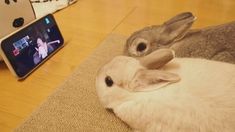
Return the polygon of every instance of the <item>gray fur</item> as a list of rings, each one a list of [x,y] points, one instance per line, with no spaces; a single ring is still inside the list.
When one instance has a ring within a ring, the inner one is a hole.
[[[200,29],[189,30],[195,18],[192,13],[186,12],[187,13],[182,13],[172,18],[163,24],[161,25],[156,25],[144,28],[132,34],[128,39],[125,46],[124,53],[131,56],[144,56],[160,48],[170,48],[174,50],[176,54],[176,57],[184,57],[203,58],[231,63],[235,63],[235,21],[228,23],[216,26],[212,26]],[[132,45],[138,45],[135,43],[139,43],[137,40],[141,38],[140,42],[144,40],[148,47],[145,51],[137,53],[136,47]]]

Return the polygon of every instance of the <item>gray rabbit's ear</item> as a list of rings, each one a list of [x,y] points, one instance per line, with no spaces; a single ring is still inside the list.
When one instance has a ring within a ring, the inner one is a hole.
[[[169,49],[160,49],[158,50],[157,50],[139,59],[140,60],[140,64],[146,68],[149,69],[155,69],[159,68],[163,66],[170,61],[175,57],[175,52],[173,50]]]
[[[137,92],[152,91],[161,88],[171,83],[174,83],[180,81],[180,77],[176,74],[164,71],[156,70],[152,70],[142,69],[138,71],[134,77],[131,82],[130,81],[129,88],[133,91]]]
[[[162,30],[161,33],[159,43],[165,45],[170,43],[170,42],[178,40],[184,37],[184,36],[190,28],[195,20],[196,20],[196,18],[192,13],[188,12],[184,12],[184,13],[179,14],[167,21],[161,26]]]

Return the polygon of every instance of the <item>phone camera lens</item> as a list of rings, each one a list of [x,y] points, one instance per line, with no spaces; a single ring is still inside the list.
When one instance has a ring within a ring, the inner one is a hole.
[[[21,18],[16,18],[13,22],[13,27],[18,28],[16,27],[21,27],[24,23],[24,18],[20,17]]]

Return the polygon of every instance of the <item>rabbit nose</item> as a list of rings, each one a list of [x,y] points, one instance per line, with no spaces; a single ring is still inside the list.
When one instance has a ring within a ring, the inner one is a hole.
[[[146,44],[144,43],[139,43],[137,47],[137,51],[140,52],[144,51],[146,48]]]
[[[115,113],[114,112],[112,108],[106,108],[107,111],[111,113]]]

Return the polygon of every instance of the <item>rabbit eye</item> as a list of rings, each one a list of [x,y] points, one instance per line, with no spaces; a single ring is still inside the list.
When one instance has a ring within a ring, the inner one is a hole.
[[[137,47],[137,51],[140,52],[144,51],[146,48],[146,44],[142,42],[140,43],[139,43]]]
[[[109,76],[108,75],[105,79],[105,82],[108,87],[111,87],[113,85],[113,81],[111,77]]]

